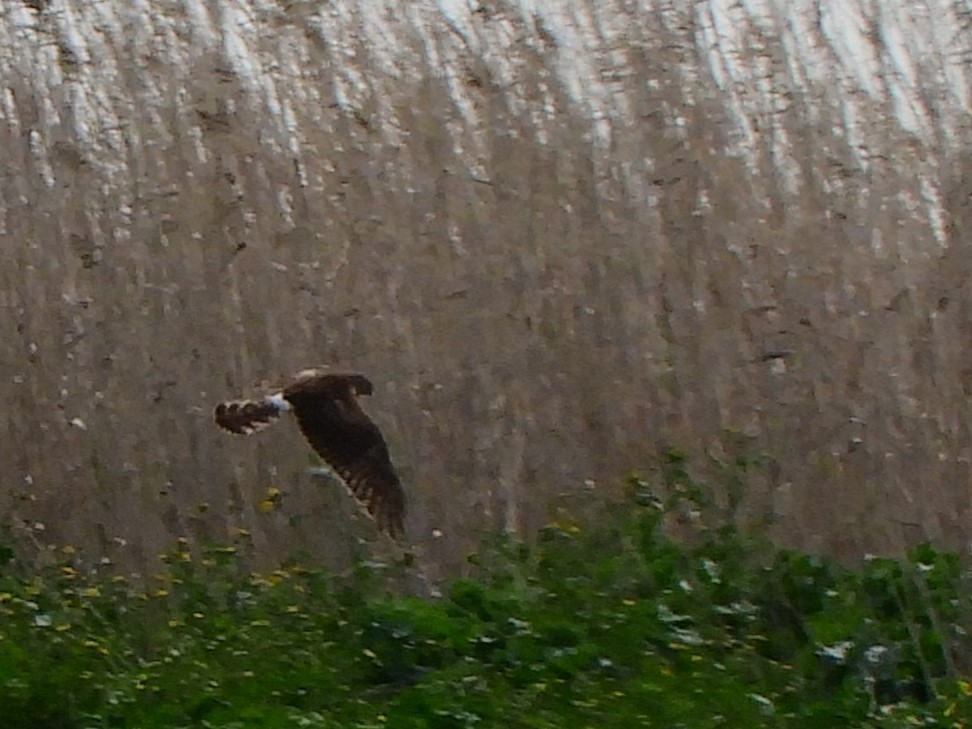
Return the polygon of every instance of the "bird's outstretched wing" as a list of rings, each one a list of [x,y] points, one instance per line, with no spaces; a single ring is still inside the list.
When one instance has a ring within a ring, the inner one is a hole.
[[[329,382],[326,388],[293,387],[284,390],[283,395],[292,406],[301,432],[313,449],[343,480],[352,494],[363,504],[380,529],[396,537],[404,534],[405,497],[402,485],[393,467],[386,443],[378,427],[358,405],[352,383]]]

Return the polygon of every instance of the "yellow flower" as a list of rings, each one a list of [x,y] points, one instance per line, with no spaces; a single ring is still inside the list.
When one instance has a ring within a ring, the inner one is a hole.
[[[95,641],[89,639],[82,642],[82,646],[88,648],[98,648],[99,644]]]
[[[275,487],[269,487],[265,493],[264,499],[260,502],[259,507],[263,512],[273,511],[279,507],[282,501],[283,496],[283,492],[279,489]]]

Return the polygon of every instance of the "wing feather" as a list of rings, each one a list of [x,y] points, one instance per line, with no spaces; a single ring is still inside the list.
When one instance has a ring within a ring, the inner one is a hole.
[[[394,470],[386,443],[378,427],[359,406],[353,396],[334,398],[325,393],[288,393],[284,394],[292,405],[300,430],[312,448],[340,477],[354,497],[362,503],[379,528],[396,537],[404,533],[405,498],[401,482]]]

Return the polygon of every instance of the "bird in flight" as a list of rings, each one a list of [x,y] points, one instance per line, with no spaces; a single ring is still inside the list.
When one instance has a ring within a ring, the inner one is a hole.
[[[303,435],[311,447],[340,478],[354,497],[362,504],[381,530],[395,538],[404,535],[405,494],[392,464],[386,442],[379,428],[359,406],[357,396],[372,394],[373,385],[364,375],[330,373],[322,367],[302,370],[278,391],[259,399],[243,399],[221,402],[214,409],[214,420],[219,427],[233,434],[248,435],[261,431],[280,418],[282,413],[292,411]]]

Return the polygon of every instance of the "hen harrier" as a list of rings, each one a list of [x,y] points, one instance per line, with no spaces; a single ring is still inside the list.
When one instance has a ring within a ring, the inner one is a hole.
[[[286,411],[293,411],[303,435],[313,449],[341,478],[352,494],[363,504],[380,529],[395,537],[403,534],[405,499],[401,483],[393,468],[386,443],[378,427],[359,406],[356,396],[372,394],[373,384],[361,374],[328,374],[324,369],[308,369],[299,373],[277,393],[255,400],[233,400],[218,404],[214,411],[215,423],[232,434],[249,435],[268,427]]]

